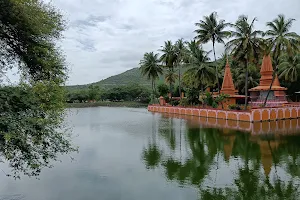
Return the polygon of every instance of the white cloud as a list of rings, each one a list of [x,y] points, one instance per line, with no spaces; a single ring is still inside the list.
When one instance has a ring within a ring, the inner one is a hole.
[[[65,34],[65,38],[62,42],[62,47],[67,56],[67,60],[70,65],[71,70],[70,77],[68,84],[83,84],[98,81],[137,66],[144,53],[150,51],[157,51],[165,40],[170,40],[174,41],[182,37],[187,40],[191,39],[195,36],[193,32],[195,28],[193,24],[203,17],[202,16],[207,15],[216,10],[220,18],[230,22],[234,22],[240,14],[246,14],[251,18],[256,17],[259,19],[255,26],[259,29],[265,29],[265,23],[272,20],[279,14],[284,14],[289,18],[294,18],[297,20],[294,24],[293,30],[300,33],[300,0],[294,0],[215,0],[112,0],[52,0],[52,3],[61,10],[69,22],[69,27]],[[222,45],[217,45],[217,54],[222,53],[223,49]],[[211,50],[211,43],[204,46],[207,50]]]

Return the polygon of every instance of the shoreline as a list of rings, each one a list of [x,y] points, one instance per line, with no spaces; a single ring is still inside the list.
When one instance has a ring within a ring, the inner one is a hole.
[[[98,101],[100,102],[90,103],[68,103],[66,104],[66,108],[78,108],[95,107],[123,107],[140,108],[147,108],[148,104],[137,102],[114,102],[102,101]]]

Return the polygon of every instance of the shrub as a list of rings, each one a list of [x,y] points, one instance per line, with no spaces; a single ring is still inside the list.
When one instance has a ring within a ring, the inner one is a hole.
[[[182,106],[188,106],[189,104],[189,100],[187,98],[183,98],[179,101],[179,105]]]
[[[168,103],[170,102],[170,98],[167,96],[164,97],[164,98],[167,104]]]
[[[178,106],[180,102],[178,101],[180,100],[174,100],[174,99],[170,101],[170,104],[173,106]]]
[[[233,105],[229,105],[228,108],[231,110],[241,110],[241,107],[240,106],[236,104],[231,104]]]

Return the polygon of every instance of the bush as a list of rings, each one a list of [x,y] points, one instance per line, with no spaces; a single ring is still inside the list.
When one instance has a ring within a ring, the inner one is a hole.
[[[169,90],[168,86],[165,84],[159,84],[157,87],[158,92],[159,96],[166,96],[168,94]]]
[[[199,91],[195,88],[189,88],[186,90],[186,94],[189,104],[191,105],[195,105],[199,104]]]
[[[164,98],[167,104],[168,103],[170,102],[170,98],[167,96],[164,97]]]
[[[188,106],[189,104],[189,100],[187,98],[183,98],[179,101],[179,105],[182,106]]]
[[[170,101],[170,104],[173,106],[178,106],[180,102],[178,101],[180,100],[174,100],[174,99]]]
[[[241,110],[240,106],[235,104],[231,104],[233,105],[229,105],[228,108],[231,110]]]

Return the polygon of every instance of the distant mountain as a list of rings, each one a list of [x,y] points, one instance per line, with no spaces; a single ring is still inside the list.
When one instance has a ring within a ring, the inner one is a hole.
[[[86,88],[90,85],[98,85],[103,88],[111,88],[122,85],[126,85],[134,83],[137,84],[142,85],[147,87],[151,87],[151,81],[141,75],[141,70],[140,72],[139,68],[134,68],[114,76],[112,76],[108,78],[94,83],[82,85],[79,85],[67,86],[67,89],[72,89],[70,90],[77,89],[82,89]],[[163,81],[163,77],[159,78]]]

